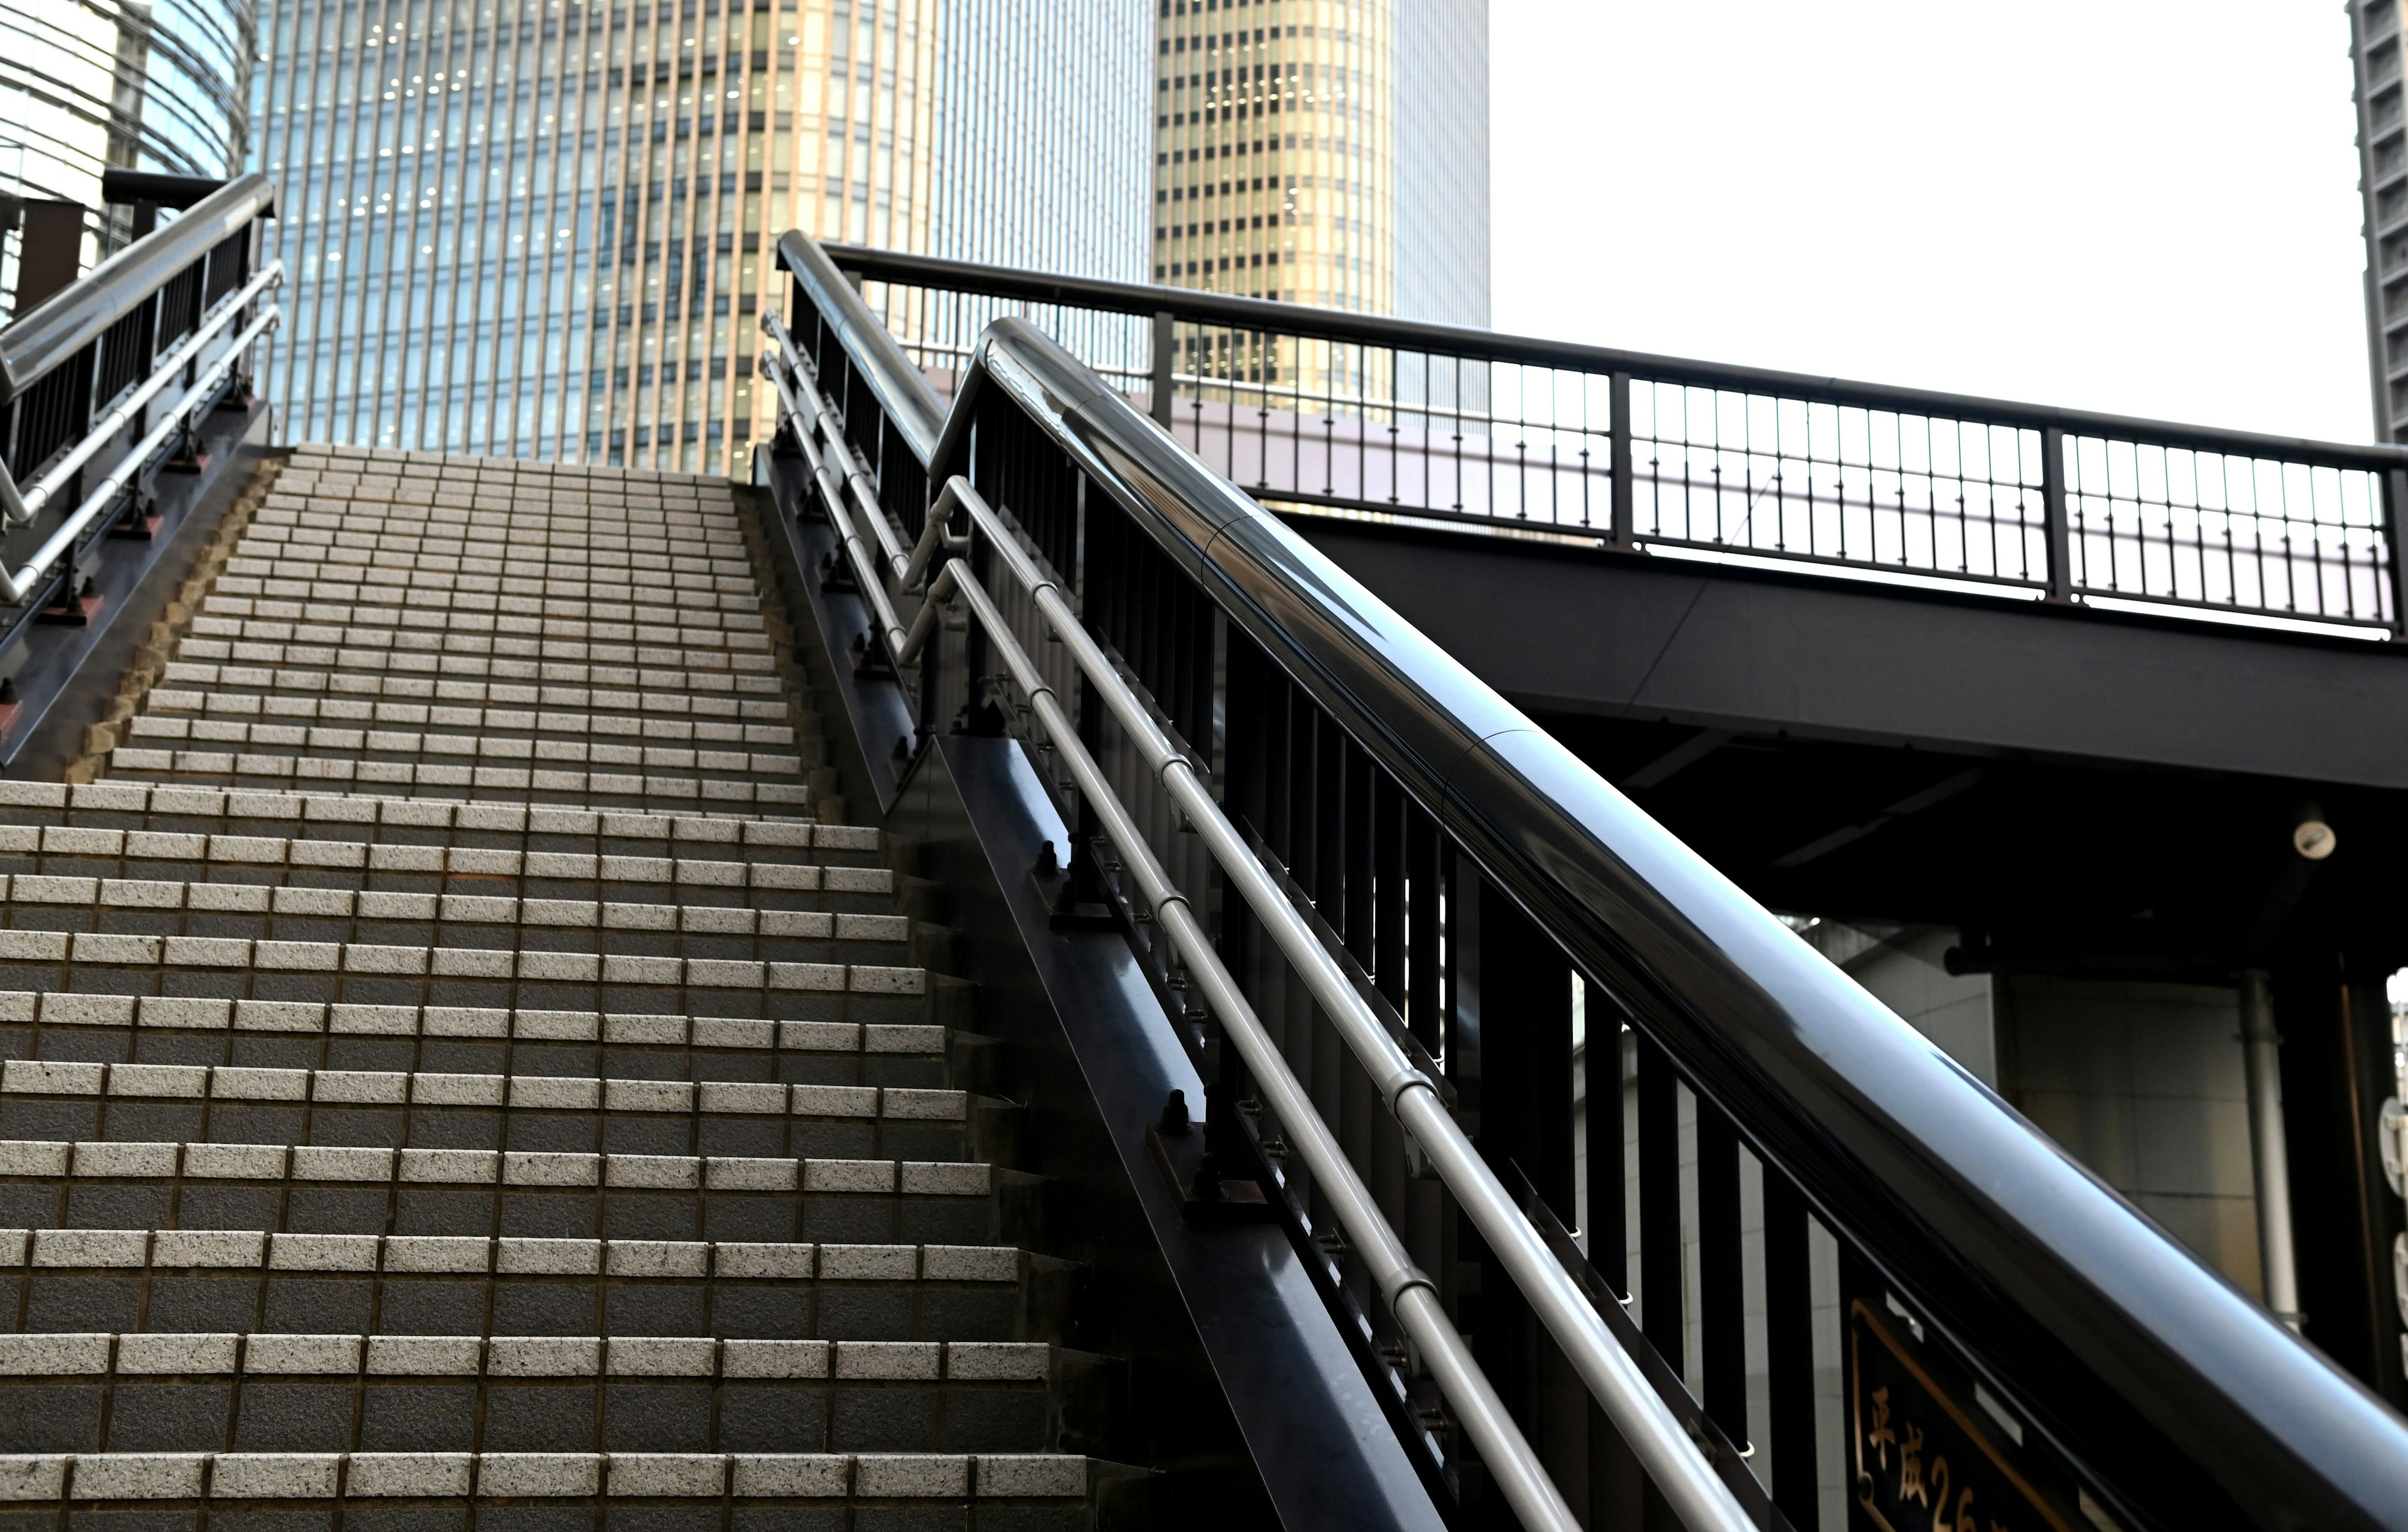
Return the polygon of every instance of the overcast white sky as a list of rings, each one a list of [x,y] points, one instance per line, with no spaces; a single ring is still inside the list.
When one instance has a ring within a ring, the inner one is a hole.
[[[2347,28],[2339,0],[2029,0],[1976,5],[1923,0],[1492,0],[1496,327],[1627,348],[2346,441],[2371,437]]]

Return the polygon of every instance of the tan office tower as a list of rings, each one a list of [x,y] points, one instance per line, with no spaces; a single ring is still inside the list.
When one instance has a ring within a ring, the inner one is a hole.
[[[2376,439],[2387,441],[2408,440],[2408,115],[2403,115],[2402,0],[2351,0],[2347,7],[2351,21],[2367,261],[2365,289],[2371,375]]]
[[[1488,322],[1487,0],[1157,0],[1154,279],[1177,285],[1464,325]]]
[[[278,248],[296,279],[270,379],[291,438],[740,473],[752,442],[768,434],[773,399],[752,378],[759,307],[778,301],[773,242],[781,230],[1137,280],[1143,274],[1147,16],[1125,0],[1060,0],[1039,29],[997,0],[263,0],[259,165],[283,188]],[[1018,213],[999,244],[994,208]]]

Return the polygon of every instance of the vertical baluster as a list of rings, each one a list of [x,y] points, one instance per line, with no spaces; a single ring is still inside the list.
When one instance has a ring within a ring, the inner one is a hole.
[[[1682,1240],[1677,1081],[1667,1054],[1642,1032],[1637,1036],[1637,1083],[1640,1222],[1640,1294],[1641,1327],[1645,1337],[1676,1370],[1684,1370],[1684,1267]]]
[[[1819,1518],[1808,1210],[1803,1198],[1785,1176],[1769,1164],[1763,1169],[1765,1277],[1770,1444],[1774,1504],[1797,1527],[1812,1527]]]
[[[1440,836],[1435,820],[1410,800],[1405,804],[1404,856],[1407,895],[1406,931],[1405,1016],[1410,1029],[1433,1057],[1444,1058],[1446,1042],[1444,1030]]]
[[[1697,1101],[1696,1124],[1700,1286],[1698,1324],[1705,1409],[1733,1442],[1743,1447],[1748,1439],[1742,1266],[1740,1149],[1735,1131],[1720,1109],[1701,1098]]]
[[[1378,990],[1403,1016],[1408,1003],[1405,982],[1407,964],[1406,800],[1392,778],[1374,767],[1370,815],[1372,895],[1370,904],[1371,931],[1367,963]]]

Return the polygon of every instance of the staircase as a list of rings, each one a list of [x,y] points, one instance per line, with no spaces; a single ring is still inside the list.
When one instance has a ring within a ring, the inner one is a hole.
[[[1035,1253],[1034,1179],[1007,1167],[1014,1109],[967,1089],[991,1052],[966,1031],[968,986],[927,973],[879,832],[844,825],[802,691],[773,640],[736,489],[686,476],[301,447],[222,542],[222,566],[85,782],[0,781],[0,1517],[141,1511],[145,1527],[275,1510],[312,1527],[374,1507],[378,1525],[597,1525],[603,1510],[653,1525],[1085,1527],[1119,1470],[1091,1456],[1116,1385],[1115,1363],[1067,1348],[1076,1272]]]

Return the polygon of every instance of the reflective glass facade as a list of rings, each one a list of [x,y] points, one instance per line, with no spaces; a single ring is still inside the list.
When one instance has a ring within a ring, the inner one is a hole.
[[[297,280],[269,380],[293,437],[704,471],[738,469],[768,425],[774,400],[751,376],[761,305],[779,301],[773,240],[785,228],[911,251],[973,251],[982,217],[1010,199],[1024,244],[977,251],[989,258],[1043,265],[1083,217],[1092,251],[1142,251],[1143,139],[1133,135],[1117,160],[1079,161],[1080,141],[1039,107],[1068,103],[1107,71],[1080,43],[1123,49],[1117,68],[1143,92],[1145,18],[1112,27],[1093,19],[1128,5],[1068,0],[1048,8],[1045,43],[998,41],[1000,0],[695,0],[613,6],[603,0],[264,0],[256,161],[284,189],[278,239]],[[1129,209],[1116,223],[1088,215],[1113,197]],[[1095,254],[1082,268],[1116,274]]]
[[[1484,325],[1488,311],[1486,0],[1157,0],[1154,279],[1173,284],[1370,312]]]
[[[84,257],[87,267],[127,237],[123,213],[112,223],[100,200],[100,176],[110,166],[222,178],[243,167],[254,30],[251,0],[0,0],[0,192],[29,199],[71,202],[90,208]],[[17,233],[0,242],[0,319],[16,286]]]

